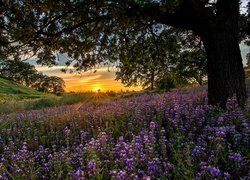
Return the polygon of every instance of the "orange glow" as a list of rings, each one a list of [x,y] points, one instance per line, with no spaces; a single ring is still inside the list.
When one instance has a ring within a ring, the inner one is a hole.
[[[101,92],[101,88],[99,87],[97,87],[92,90],[97,93],[100,92]]]
[[[138,91],[142,89],[140,86],[134,87],[126,87],[119,81],[117,81],[113,79],[103,80],[102,83],[100,83],[97,85],[95,81],[90,80],[89,82],[84,82],[86,83],[81,82],[81,79],[75,78],[77,79],[71,80],[69,81],[65,80],[66,88],[65,87],[66,92],[72,92],[70,91],[77,92],[84,92],[89,91],[98,92],[99,89],[102,92],[111,91],[127,91],[125,90],[134,91]]]
[[[65,90],[68,92],[72,91],[77,92],[92,91],[97,92],[99,88],[101,92],[111,91],[127,91],[125,90],[134,91],[138,91],[142,89],[140,86],[134,87],[126,87],[119,81],[115,80],[115,72],[108,72],[105,70],[103,70],[96,73],[84,73],[84,74],[80,76],[76,76],[68,78],[66,76],[64,79],[66,86]]]
[[[42,71],[43,73],[48,75],[51,76],[57,76],[63,78],[64,81],[66,86],[65,89],[66,92],[81,92],[92,91],[97,92],[99,88],[102,92],[111,91],[127,91],[125,90],[134,91],[132,90],[138,91],[142,89],[140,86],[132,87],[126,87],[119,81],[115,80],[115,71],[111,71],[111,72],[107,70],[107,67],[105,67],[98,69],[96,73],[94,73],[90,71],[84,72],[81,74],[74,74],[66,73],[66,74],[61,72],[60,69],[64,67],[65,66],[58,66],[60,67],[55,66],[51,68],[43,67],[40,66],[36,67],[38,71]]]

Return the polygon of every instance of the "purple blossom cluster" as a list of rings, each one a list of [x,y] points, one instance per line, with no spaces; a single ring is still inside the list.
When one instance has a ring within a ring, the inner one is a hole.
[[[250,140],[248,112],[239,109],[234,98],[228,100],[226,111],[214,106],[206,105],[206,91],[185,91],[159,94],[145,94],[138,96],[109,101],[92,102],[83,104],[80,108],[73,105],[51,108],[15,114],[10,117],[4,116],[0,117],[6,121],[12,120],[10,124],[2,124],[0,134],[0,179],[115,179],[119,180],[134,179],[216,179],[250,179],[250,146]]]

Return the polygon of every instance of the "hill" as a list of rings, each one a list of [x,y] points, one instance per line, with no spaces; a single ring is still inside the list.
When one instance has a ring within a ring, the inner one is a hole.
[[[50,96],[52,96],[47,94],[39,92],[33,89],[19,84],[12,81],[6,79],[0,78],[0,102],[2,102],[12,100],[30,99],[40,98]]]

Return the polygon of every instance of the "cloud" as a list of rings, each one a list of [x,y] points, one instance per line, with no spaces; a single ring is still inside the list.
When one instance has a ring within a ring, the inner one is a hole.
[[[81,80],[78,81],[81,83],[85,83],[95,80],[101,81],[100,80],[102,76],[101,74],[97,75],[96,75],[88,77],[82,77]]]
[[[64,68],[70,69],[74,69],[74,67],[70,66],[68,67],[60,65],[62,66],[54,66],[50,67],[44,66],[36,65],[36,69],[39,71],[41,71],[45,73],[48,72],[59,72],[57,73],[61,72],[61,69],[66,69]]]

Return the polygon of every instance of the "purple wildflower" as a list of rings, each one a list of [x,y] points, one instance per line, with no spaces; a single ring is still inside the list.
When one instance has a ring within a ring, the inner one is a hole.
[[[235,162],[239,163],[242,162],[242,155],[239,153],[230,153],[228,157],[229,160]]]
[[[75,171],[74,174],[74,179],[79,180],[84,180],[85,179],[84,176],[84,171],[83,171],[80,169],[79,169]]]
[[[64,135],[67,137],[68,137],[70,133],[70,129],[66,126],[63,131]]]
[[[88,170],[92,173],[90,174],[96,174],[97,170],[96,163],[94,160],[92,160],[88,162],[87,166]]]
[[[157,123],[155,121],[151,121],[150,124],[150,128],[151,130],[155,130],[157,126]]]

